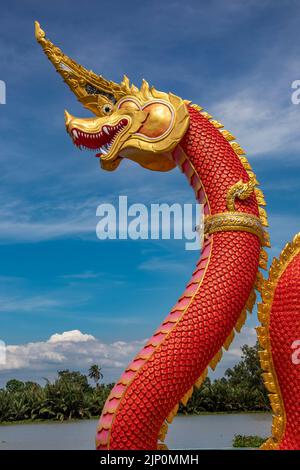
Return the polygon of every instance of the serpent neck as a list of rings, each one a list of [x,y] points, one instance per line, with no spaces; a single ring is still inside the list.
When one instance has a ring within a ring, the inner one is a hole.
[[[177,410],[179,401],[185,403],[192,393],[194,385],[199,385],[205,376],[208,365],[215,367],[223,347],[228,345],[233,336],[235,327],[240,324],[251,295],[257,272],[260,247],[260,243],[257,237],[251,233],[230,231],[212,234],[206,239],[194,272],[185,290],[168,315],[142,349],[128,366],[114,387],[103,409],[97,433],[97,449],[157,449],[159,441],[163,441],[167,428],[167,422],[171,422]],[[204,204],[204,211],[208,214],[218,213],[226,210],[226,195],[229,188],[239,180],[247,181],[248,175],[232,148],[219,131],[198,111],[190,107],[190,126],[182,141],[173,154],[175,161],[188,178],[195,191],[197,202]],[[258,208],[254,194],[247,201],[237,201],[237,210],[258,216]]]
[[[173,154],[175,160],[180,169],[187,177],[189,182],[194,189],[196,198],[198,202],[208,206],[204,211],[213,214],[226,211],[226,196],[228,191],[233,185],[239,181],[248,181],[249,177],[243,165],[230,145],[225,139],[219,130],[213,126],[207,118],[194,108],[189,107],[190,119],[190,125],[185,135],[180,144],[175,150]],[[250,197],[245,200],[236,202],[236,211],[245,212],[258,216],[259,215],[257,202],[254,192]]]

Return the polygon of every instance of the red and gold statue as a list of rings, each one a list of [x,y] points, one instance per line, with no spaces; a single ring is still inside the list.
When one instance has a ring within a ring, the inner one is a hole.
[[[267,269],[267,254],[264,248],[269,246],[264,196],[243,150],[227,130],[201,107],[170,93],[159,92],[144,80],[140,89],[131,84],[126,76],[120,84],[109,81],[79,65],[64,54],[47,39],[40,26],[36,22],[36,37],[47,56],[81,103],[93,113],[95,117],[84,119],[75,118],[66,112],[66,127],[75,145],[98,151],[101,167],[106,170],[115,170],[124,158],[130,158],[149,170],[168,171],[178,166],[194,190],[197,201],[204,206],[205,224],[205,236],[199,260],[183,294],[143,348],[127,367],[115,385],[103,409],[98,428],[96,442],[98,449],[163,449],[165,436],[181,402],[185,404],[193,393],[194,387],[200,387],[207,374],[208,367],[214,369],[221,358],[223,349],[227,350],[256,302],[256,290],[262,295],[262,303],[258,306],[261,325],[258,329],[261,362],[273,412],[272,437],[261,447],[265,449],[300,449],[300,366],[293,358],[294,346],[300,338],[300,234],[285,247],[279,259],[273,261],[268,281],[264,279],[258,268]]]

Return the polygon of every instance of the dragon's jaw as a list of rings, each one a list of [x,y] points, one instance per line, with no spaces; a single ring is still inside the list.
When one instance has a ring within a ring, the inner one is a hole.
[[[165,117],[164,113],[166,106],[162,103],[149,105],[147,111],[139,109],[127,109],[133,104],[128,99],[123,109],[117,109],[109,115],[105,116],[90,118],[77,118],[65,111],[66,129],[76,146],[81,149],[93,150],[97,150],[96,157],[100,158],[101,167],[106,170],[111,171],[116,169],[121,161],[125,158],[135,161],[145,168],[156,171],[168,171],[172,169],[176,166],[172,157],[167,137],[165,146],[164,141],[159,138],[160,134],[168,130],[168,121]],[[145,135],[146,132],[158,135],[152,137]],[[176,140],[171,142],[171,147],[176,145]],[[153,122],[160,124],[157,128],[153,125]],[[153,113],[155,117],[153,120]]]
[[[65,110],[66,129],[76,147],[93,151],[97,151],[95,156],[100,158],[102,168],[110,171],[116,169],[121,161],[120,150],[128,138],[128,136],[132,130],[132,120],[130,116],[124,116],[120,115],[97,118],[91,118],[83,119],[74,117]]]
[[[95,132],[86,131],[78,127],[74,126],[68,131],[75,145],[80,148],[84,147],[86,149],[93,150],[97,150],[101,151],[95,155],[98,157],[109,158],[112,151],[115,143],[118,139],[125,131],[128,125],[128,119],[121,119],[118,124],[112,125],[105,125]]]

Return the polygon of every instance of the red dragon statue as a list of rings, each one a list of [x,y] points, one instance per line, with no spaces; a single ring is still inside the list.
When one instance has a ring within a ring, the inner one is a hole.
[[[198,263],[183,293],[168,315],[123,373],[112,390],[103,409],[97,432],[96,443],[97,449],[164,449],[167,430],[177,412],[179,403],[186,404],[193,392],[194,387],[200,387],[207,374],[208,367],[214,369],[221,358],[223,349],[228,350],[236,331],[239,332],[256,300],[255,289],[261,294],[262,302],[258,308],[261,325],[258,329],[258,336],[261,347],[260,356],[265,384],[270,393],[270,400],[273,411],[272,437],[261,447],[265,449],[300,449],[300,382],[298,353],[300,333],[300,235],[287,245],[279,259],[273,261],[268,281],[264,279],[258,268],[267,269],[267,254],[264,248],[269,246],[264,196],[243,150],[228,131],[200,107],[171,93],[161,93],[144,81],[140,89],[130,83],[126,75],[120,84],[109,81],[77,64],[49,41],[37,22],[36,37],[47,56],[82,104],[94,114],[93,118],[77,119],[66,112],[66,128],[76,146],[99,151],[101,168],[114,171],[124,158],[128,158],[151,170],[168,171],[178,166],[194,190],[197,201],[204,206],[205,237]]]

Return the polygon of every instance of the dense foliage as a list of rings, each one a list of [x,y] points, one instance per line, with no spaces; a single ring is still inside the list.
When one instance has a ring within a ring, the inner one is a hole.
[[[46,380],[46,385],[42,387],[41,385],[31,382],[22,382],[14,379],[7,382],[5,389],[0,389],[0,422],[27,420],[61,420],[90,418],[94,416],[98,416],[113,385],[114,384],[105,385],[103,384],[92,387],[88,382],[87,377],[79,372],[72,372],[68,370],[58,372],[57,380],[52,383]]]
[[[259,448],[265,441],[267,439],[256,435],[252,436],[252,435],[248,436],[246,435],[235,435],[233,441],[233,447],[238,448]]]
[[[88,418],[99,415],[113,384],[106,385],[98,383],[103,377],[100,366],[94,365],[89,368],[88,376],[76,371],[63,370],[58,372],[57,379],[52,383],[47,380],[44,386],[31,382],[24,382],[14,379],[8,381],[5,388],[0,390],[0,422],[31,420],[63,420]],[[203,412],[215,412],[268,411],[269,407],[268,397],[261,378],[261,371],[257,354],[258,346],[242,346],[243,355],[241,361],[231,369],[226,370],[224,378],[213,381],[207,378],[202,387],[194,392],[186,407],[181,406],[179,411],[188,414],[195,414]],[[88,382],[88,377],[95,382],[93,386]]]
[[[223,378],[213,381],[207,378],[200,389],[195,389],[193,394],[186,407],[180,406],[180,412],[195,414],[203,412],[231,412],[254,411],[270,411],[268,395],[263,383],[258,355],[258,344],[252,347],[245,345],[242,348],[242,356],[240,362],[231,369],[227,369]]]

